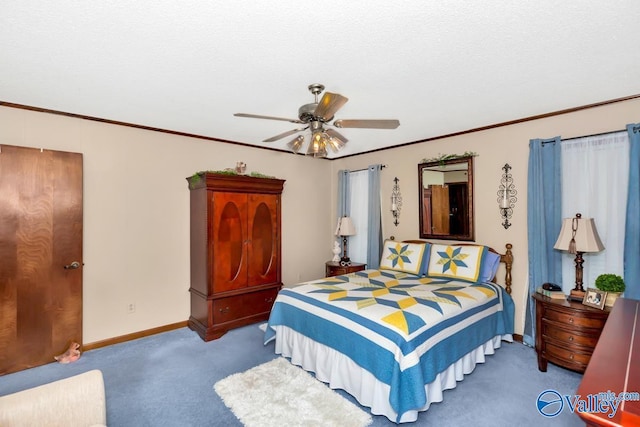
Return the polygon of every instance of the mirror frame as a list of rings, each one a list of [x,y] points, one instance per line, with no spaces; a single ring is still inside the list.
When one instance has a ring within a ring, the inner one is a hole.
[[[419,193],[418,197],[419,213],[419,234],[420,238],[444,240],[475,241],[473,198],[474,189],[473,170],[473,156],[466,156],[453,159],[438,161],[426,162],[418,164],[418,189]],[[460,234],[436,234],[424,232],[424,219],[425,215],[423,187],[423,170],[426,168],[437,168],[453,164],[460,164],[464,162],[467,166],[467,207],[466,211],[468,219],[468,232]]]

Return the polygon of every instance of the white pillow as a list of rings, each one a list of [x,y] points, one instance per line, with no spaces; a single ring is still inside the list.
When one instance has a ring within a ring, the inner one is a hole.
[[[426,262],[426,258],[428,254],[428,243],[409,243],[387,240],[384,243],[380,264],[380,270],[390,270],[410,273],[416,275],[422,275]]]
[[[427,272],[427,277],[448,278],[473,282],[477,282],[480,275],[482,263],[487,250],[487,246],[473,245],[449,245],[433,244],[430,249],[429,262]]]

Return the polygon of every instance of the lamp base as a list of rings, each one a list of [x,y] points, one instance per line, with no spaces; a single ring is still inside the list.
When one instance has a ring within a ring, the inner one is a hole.
[[[585,292],[580,290],[572,289],[570,293],[569,298],[570,300],[582,302],[584,300]]]

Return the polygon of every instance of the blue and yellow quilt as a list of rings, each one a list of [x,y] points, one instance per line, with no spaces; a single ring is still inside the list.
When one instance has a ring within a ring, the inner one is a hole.
[[[273,306],[265,336],[265,344],[275,338],[274,326],[284,325],[316,341],[343,353],[390,387],[390,404],[400,416],[408,410],[418,410],[426,404],[425,385],[433,381],[436,375],[466,354],[496,336],[513,333],[514,302],[501,286],[491,283],[472,283],[439,278],[423,277],[401,272],[384,270],[365,270],[356,273],[317,280],[281,290]]]

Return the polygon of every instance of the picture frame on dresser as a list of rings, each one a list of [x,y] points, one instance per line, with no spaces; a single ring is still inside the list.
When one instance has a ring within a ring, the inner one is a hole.
[[[588,288],[585,294],[583,299],[582,304],[595,308],[602,310],[604,309],[607,295],[607,292],[594,288]]]

